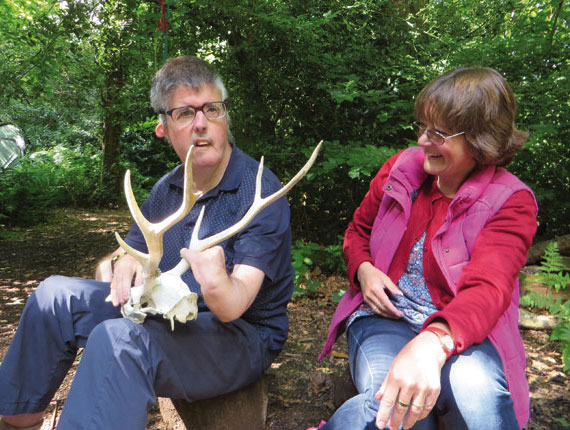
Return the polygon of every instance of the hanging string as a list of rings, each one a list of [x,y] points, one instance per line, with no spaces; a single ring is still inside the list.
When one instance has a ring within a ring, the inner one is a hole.
[[[168,19],[170,14],[170,12],[168,0],[159,0],[161,7],[161,17],[157,27],[157,31],[162,31],[164,34],[163,62],[164,63],[168,60],[168,39],[170,23]]]

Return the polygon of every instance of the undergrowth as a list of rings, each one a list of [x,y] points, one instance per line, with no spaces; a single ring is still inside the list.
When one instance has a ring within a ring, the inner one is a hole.
[[[560,297],[554,298],[552,291],[558,293],[562,290],[566,289],[570,283],[570,279],[569,268],[565,266],[556,242],[550,242],[547,246],[540,266],[538,270],[537,279],[539,283],[547,287],[545,295],[533,290],[521,297],[521,305],[527,307],[542,309],[557,317],[557,323],[550,336],[550,341],[560,341],[564,371],[570,375],[570,300],[564,300]]]

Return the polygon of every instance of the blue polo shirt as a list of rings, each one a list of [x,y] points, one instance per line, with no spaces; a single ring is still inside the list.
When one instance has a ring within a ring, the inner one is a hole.
[[[294,287],[293,281],[294,271],[291,264],[291,251],[290,212],[286,197],[282,197],[261,211],[245,229],[220,244],[224,248],[227,270],[231,272],[235,264],[246,264],[262,270],[266,275],[256,299],[241,317],[257,327],[261,336],[268,341],[269,350],[276,352],[280,351],[287,337],[288,329],[287,304],[292,295]],[[199,239],[211,236],[237,223],[248,210],[254,199],[255,183],[259,163],[241,151],[236,145],[232,143],[232,151],[228,166],[220,183],[198,200],[187,216],[168,230],[163,236],[164,252],[159,268],[163,272],[172,269],[180,260],[180,249],[188,246],[192,232],[201,209],[206,207],[199,235]],[[148,198],[141,207],[141,211],[150,222],[158,222],[176,211],[182,203],[184,165],[179,165],[159,180],[153,188]],[[281,183],[269,169],[264,168],[262,180],[262,198],[281,188]],[[137,225],[133,223],[125,240],[129,245],[142,252],[148,252],[142,233]],[[200,286],[189,269],[182,277],[191,290],[198,294],[198,311],[208,310],[202,296]]]

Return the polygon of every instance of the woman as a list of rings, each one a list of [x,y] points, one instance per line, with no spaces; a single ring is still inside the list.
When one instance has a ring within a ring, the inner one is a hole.
[[[419,94],[414,108],[418,124],[418,147],[405,149],[389,159],[374,178],[345,235],[344,249],[351,286],[338,305],[321,358],[331,352],[334,342],[346,326],[351,373],[359,394],[345,402],[321,429],[353,429],[391,428],[436,429],[440,418],[448,429],[517,429],[526,426],[529,416],[529,392],[525,372],[525,351],[518,327],[519,288],[517,276],[524,263],[536,229],[536,202],[531,189],[503,168],[523,145],[528,134],[515,129],[516,106],[512,91],[501,75],[490,68],[468,67],[453,70],[432,81]]]

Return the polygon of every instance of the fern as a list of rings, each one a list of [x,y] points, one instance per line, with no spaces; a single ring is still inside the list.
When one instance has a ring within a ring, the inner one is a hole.
[[[550,288],[554,288],[557,293],[562,289],[565,289],[568,284],[570,284],[570,276],[568,273],[564,273],[565,267],[562,257],[559,252],[557,243],[553,241],[547,244],[542,264],[539,268],[538,278],[539,282],[546,285]]]
[[[547,294],[542,294],[532,291],[526,294],[522,297],[520,302],[522,306],[537,308],[546,310],[553,315],[557,315],[557,324],[551,334],[550,341],[560,341],[564,371],[570,375],[570,299],[563,303],[561,298],[553,299],[552,290],[558,292],[567,288],[570,283],[570,275],[565,273],[566,269],[561,256],[556,242],[550,242],[546,248],[542,263],[539,269],[537,278],[539,282],[547,287]]]

